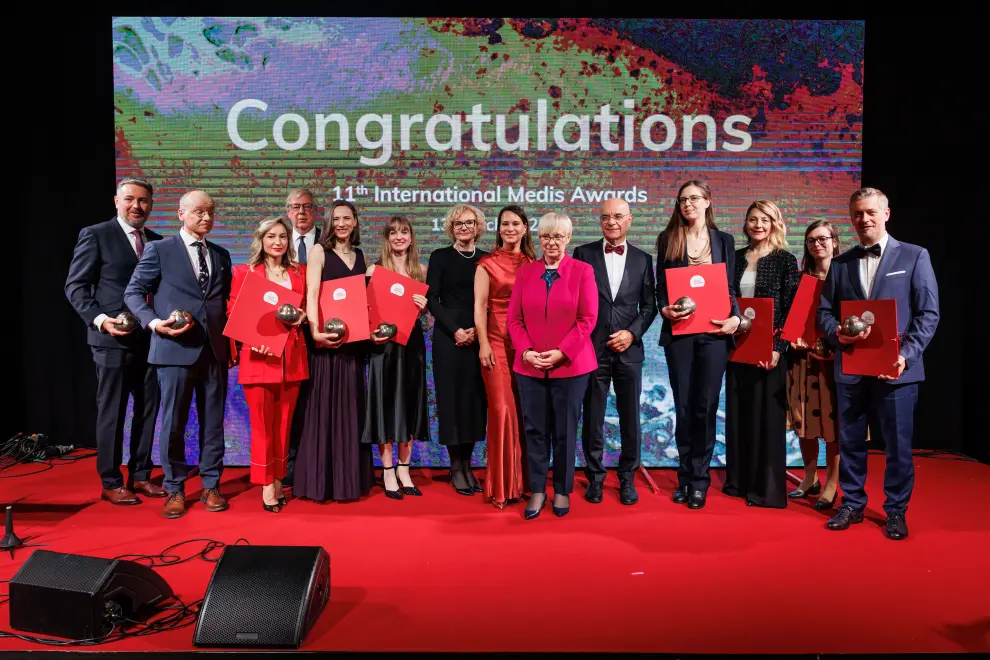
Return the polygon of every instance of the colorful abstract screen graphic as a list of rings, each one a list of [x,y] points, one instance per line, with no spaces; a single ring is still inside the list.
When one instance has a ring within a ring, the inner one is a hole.
[[[860,186],[863,115],[864,23],[847,21],[557,19],[113,18],[114,111],[116,176],[142,176],[157,185],[150,227],[166,234],[179,230],[175,212],[181,193],[199,187],[215,197],[220,217],[211,238],[229,249],[236,264],[245,261],[253,228],[265,217],[284,212],[287,191],[300,185],[314,190],[321,212],[337,197],[352,200],[360,210],[365,252],[371,260],[379,254],[378,230],[391,214],[404,214],[413,221],[423,261],[448,241],[442,232],[444,211],[459,201],[480,206],[489,222],[480,247],[493,248],[495,214],[506,204],[521,204],[534,223],[547,211],[562,211],[574,220],[573,246],[600,238],[599,204],[612,196],[629,201],[634,218],[629,240],[653,254],[657,234],[669,219],[680,182],[701,177],[711,185],[718,226],[740,239],[744,212],[754,199],[772,199],[784,212],[790,248],[800,259],[803,229],[821,217],[837,224],[844,247],[852,243],[846,208],[849,194]],[[648,335],[642,404],[643,462],[649,466],[675,466],[674,409],[656,322]],[[233,371],[226,424],[227,464],[248,464],[248,413]],[[615,463],[620,440],[613,400],[606,420],[607,464]],[[447,453],[431,442],[415,448],[413,460],[426,465],[445,465]],[[724,462],[722,402],[715,463]],[[189,455],[196,455],[195,413],[188,429]],[[792,435],[789,457],[796,464],[800,455]],[[474,458],[483,465],[484,444]]]

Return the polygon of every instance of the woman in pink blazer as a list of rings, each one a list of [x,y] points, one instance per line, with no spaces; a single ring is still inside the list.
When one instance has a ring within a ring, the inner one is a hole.
[[[516,352],[513,369],[516,374],[524,425],[532,495],[524,514],[527,521],[538,517],[545,503],[550,443],[553,443],[554,498],[553,511],[558,516],[567,515],[574,477],[577,428],[589,373],[597,368],[597,359],[590,335],[597,321],[598,293],[592,266],[566,256],[565,249],[572,235],[572,223],[565,214],[551,213],[541,217],[538,230],[543,259],[520,268],[510,299],[507,324]]]

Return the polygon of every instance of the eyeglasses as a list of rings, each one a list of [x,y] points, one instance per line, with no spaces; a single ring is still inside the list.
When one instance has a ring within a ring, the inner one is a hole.
[[[833,240],[833,237],[829,236],[828,237],[808,238],[805,243],[810,247],[816,244],[826,246]]]
[[[566,235],[556,234],[551,235],[540,235],[539,237],[541,241],[548,243],[555,243],[560,244],[564,242],[568,238]]]
[[[701,200],[706,198],[700,195],[692,195],[690,196],[677,198],[677,202],[682,205],[689,203],[689,202],[693,205],[697,204]]]
[[[316,206],[312,203],[307,203],[303,204],[296,203],[289,205],[289,211],[298,212],[301,210],[312,211]]]
[[[600,215],[600,222],[603,224],[607,223],[609,220],[613,220],[618,223],[622,221],[626,217],[628,217],[627,214],[615,214],[611,215],[605,214]]]
[[[451,226],[455,229],[468,228],[475,228],[475,220],[468,220],[466,221],[454,221]]]
[[[215,209],[209,208],[211,209],[190,209],[189,213],[201,219],[205,217],[210,216],[215,218],[216,214]]]

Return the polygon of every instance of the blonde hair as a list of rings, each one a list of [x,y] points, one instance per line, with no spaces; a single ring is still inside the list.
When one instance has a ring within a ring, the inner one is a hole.
[[[406,270],[409,277],[420,282],[425,282],[425,275],[420,261],[413,227],[407,218],[400,216],[392,216],[384,226],[382,231],[381,254],[379,265],[389,270],[397,271],[392,258],[392,251],[389,241],[389,237],[392,230],[402,227],[408,227],[410,235],[410,243],[406,253]]]
[[[777,250],[787,249],[786,234],[786,227],[780,210],[776,204],[771,201],[765,200],[757,200],[751,204],[744,215],[743,232],[751,245],[752,239],[750,238],[746,229],[748,216],[755,209],[763,213],[771,218],[771,230],[767,240],[772,249]]]
[[[453,223],[462,214],[466,212],[472,212],[475,216],[475,240],[477,241],[485,231],[486,225],[486,219],[483,212],[479,208],[466,204],[457,204],[450,209],[445,216],[444,225],[444,232],[452,241],[456,241],[453,229]]]
[[[294,248],[291,241],[292,232],[291,225],[287,217],[281,216],[272,216],[262,221],[254,231],[248,260],[248,264],[252,267],[262,265],[265,259],[263,244],[263,237],[276,225],[281,224],[287,233],[287,249],[282,256],[282,266],[288,269],[293,268],[298,272],[298,265]]]

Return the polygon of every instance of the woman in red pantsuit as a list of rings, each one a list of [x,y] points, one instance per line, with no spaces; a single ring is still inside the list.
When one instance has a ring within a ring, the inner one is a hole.
[[[232,351],[233,361],[240,363],[239,382],[243,387],[248,408],[251,430],[251,456],[250,481],[263,486],[263,505],[266,511],[278,513],[286,503],[281,483],[286,474],[289,432],[301,382],[309,377],[306,344],[299,327],[307,319],[303,312],[291,327],[282,358],[274,356],[266,346],[241,346],[239,351]],[[287,218],[273,217],[263,221],[254,232],[248,263],[233,268],[228,313],[233,307],[241,287],[247,277],[264,277],[273,282],[303,295],[301,306],[305,304],[305,266],[298,264],[290,238],[292,234]]]
[[[508,503],[517,501],[522,494],[529,491],[519,420],[519,398],[512,370],[515,352],[506,327],[508,305],[518,269],[536,259],[527,214],[520,206],[507,206],[498,213],[496,250],[479,259],[475,277],[475,328],[480,347],[479,356],[488,400],[487,463],[483,498],[501,510]]]

